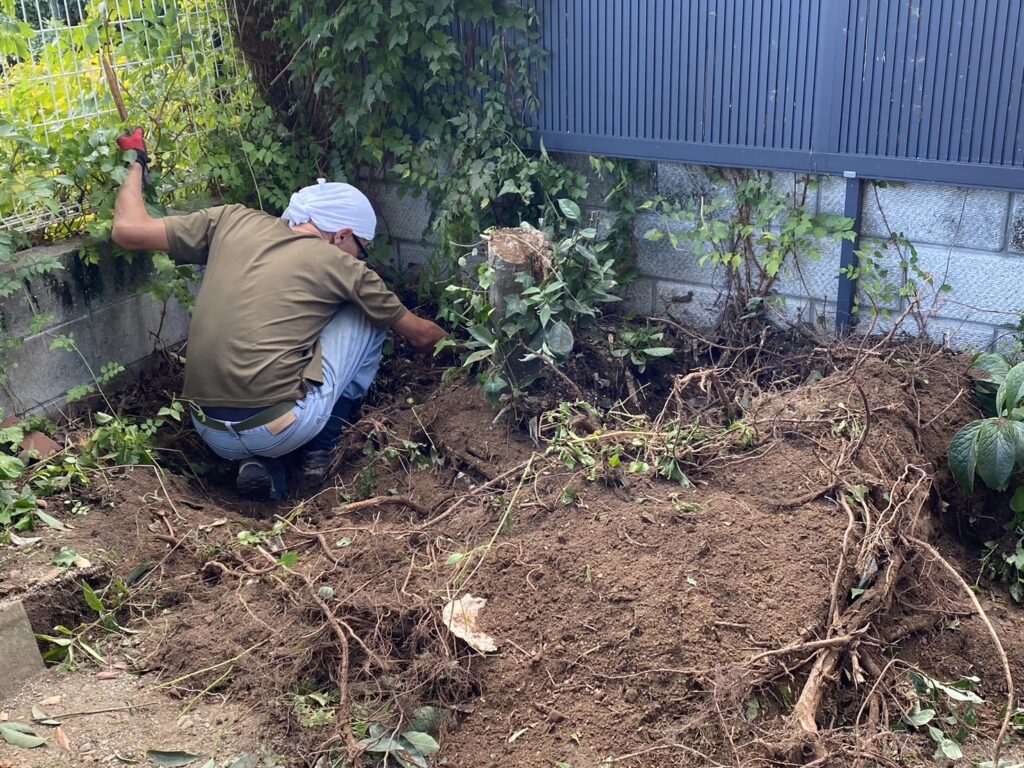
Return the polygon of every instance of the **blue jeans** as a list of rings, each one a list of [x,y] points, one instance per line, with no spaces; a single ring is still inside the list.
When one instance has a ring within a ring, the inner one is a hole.
[[[275,436],[264,426],[243,430],[234,430],[231,422],[225,422],[229,431],[220,431],[204,425],[193,416],[193,424],[204,441],[221,457],[230,460],[242,460],[254,457],[277,458],[293,452],[314,440],[326,428],[337,403],[344,398],[354,401],[363,398],[376,376],[386,331],[372,326],[363,312],[353,304],[341,308],[320,335],[324,383],[314,387],[295,406],[296,421]]]

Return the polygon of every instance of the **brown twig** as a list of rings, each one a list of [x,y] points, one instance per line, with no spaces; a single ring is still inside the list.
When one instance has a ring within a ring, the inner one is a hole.
[[[137,704],[130,704],[125,706],[92,710],[85,710],[62,713],[50,716],[55,720],[61,720],[72,717],[93,715],[127,711],[154,706],[161,702],[156,701]]]
[[[429,510],[410,497],[396,495],[394,496],[380,496],[348,503],[333,509],[331,513],[336,515],[352,513],[390,504],[400,505],[408,507],[421,516],[429,515]]]

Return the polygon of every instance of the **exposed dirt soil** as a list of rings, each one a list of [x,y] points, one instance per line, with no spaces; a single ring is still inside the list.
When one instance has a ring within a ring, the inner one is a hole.
[[[945,449],[954,430],[977,415],[966,392],[965,359],[915,346],[869,350],[763,345],[753,360],[721,349],[710,359],[696,352],[639,378],[632,411],[569,408],[564,419],[538,421],[539,447],[465,383],[439,384],[440,370],[392,362],[346,442],[335,476],[323,489],[301,488],[282,506],[255,505],[236,499],[227,473],[189,474],[215,463],[187,430],[161,436],[174,472],[142,468],[108,470],[75,495],[91,508],[83,517],[62,515],[75,529],[48,537],[35,554],[0,552],[0,596],[23,596],[37,632],[90,617],[78,596],[83,577],[97,589],[150,563],[117,616],[140,634],[99,639],[99,646],[148,688],[189,676],[166,687],[182,706],[197,696],[203,713],[252,709],[262,726],[236,752],[267,746],[295,765],[339,765],[372,723],[394,730],[422,705],[443,708],[447,716],[435,734],[448,765],[532,768],[612,766],[928,764],[935,747],[925,735],[892,732],[908,706],[910,668],[944,680],[977,674],[981,731],[991,737],[964,745],[971,755],[989,756],[1007,698],[1001,662],[964,591],[915,541],[931,542],[972,584],[978,567],[976,545],[957,541],[959,498],[945,468]],[[1024,681],[1024,617],[999,585],[982,584],[982,596],[1018,679]],[[498,645],[497,653],[479,654],[445,628],[444,603],[467,593],[488,599],[478,621]],[[591,349],[575,363],[589,399],[607,407],[630,390],[619,362]],[[674,454],[692,487],[656,477],[659,436],[674,427],[686,435]],[[93,562],[91,571],[58,575],[46,562],[60,546],[73,547]],[[125,399],[127,410],[146,411],[174,382],[163,375]],[[591,456],[593,465],[568,466],[553,446]],[[319,716],[309,715],[310,692],[325,696]],[[182,740],[181,745],[208,756],[214,745]],[[90,765],[86,756],[65,756],[53,765]],[[652,472],[630,472],[631,463],[646,460]]]
[[[147,750],[182,751],[202,756],[198,764],[211,757],[226,765],[250,755],[272,754],[272,746],[261,741],[264,726],[262,713],[252,705],[201,701],[182,715],[187,702],[155,689],[145,680],[118,669],[95,670],[90,668],[69,672],[50,670],[25,687],[15,700],[4,703],[6,715],[13,721],[31,723],[33,706],[55,720],[66,738],[66,750],[58,745],[54,735],[58,726],[35,725],[36,732],[51,737],[51,746],[31,751],[16,749],[0,740],[0,767],[63,768],[67,766],[117,765],[144,763]]]

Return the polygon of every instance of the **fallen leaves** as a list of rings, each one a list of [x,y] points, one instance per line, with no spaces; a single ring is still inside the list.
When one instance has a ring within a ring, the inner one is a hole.
[[[149,760],[157,765],[167,768],[178,768],[189,765],[199,760],[201,756],[182,751],[147,750],[146,755]]]
[[[8,721],[10,722],[0,723],[0,735],[5,741],[13,746],[25,749],[35,748],[41,746],[46,743],[46,738],[39,736],[30,726],[14,721]]]
[[[58,726],[54,733],[54,740],[61,750],[68,752],[71,750],[71,745],[70,740],[67,735],[62,726]]]

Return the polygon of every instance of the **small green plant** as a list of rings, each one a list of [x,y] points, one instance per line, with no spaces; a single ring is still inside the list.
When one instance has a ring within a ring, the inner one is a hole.
[[[34,529],[38,523],[60,530],[65,529],[65,525],[45,510],[45,499],[67,489],[74,483],[87,484],[89,480],[79,466],[77,458],[65,452],[59,454],[45,461],[27,465],[22,459],[21,447],[26,431],[31,424],[18,423],[0,430],[0,542],[4,542],[10,532],[22,532]]]
[[[578,204],[563,198],[558,202],[566,224],[560,237],[549,231],[552,246],[551,263],[543,276],[527,271],[515,276],[521,291],[505,297],[504,316],[498,317],[488,295],[495,279],[493,267],[485,264],[478,266],[475,283],[449,285],[441,316],[454,327],[463,329],[468,335],[467,340],[442,342],[441,348],[458,346],[462,350],[461,369],[476,371],[485,395],[496,405],[504,395],[515,396],[526,390],[539,375],[540,369],[531,362],[555,365],[567,359],[575,345],[574,331],[599,316],[599,305],[620,301],[613,292],[618,285],[615,272],[615,260],[608,252],[608,242],[598,242],[596,229],[577,227],[581,213]]]
[[[158,412],[158,417],[136,422],[120,417],[101,412],[95,413],[94,417],[98,426],[83,446],[81,452],[82,461],[94,466],[109,464],[128,466],[142,464],[156,464],[154,439],[158,430],[167,423],[168,418],[180,424],[184,410],[181,402],[175,401],[170,406],[162,407]]]
[[[856,251],[857,263],[844,268],[840,272],[858,286],[853,309],[854,314],[864,315],[865,305],[874,317],[888,317],[903,301],[914,299],[925,285],[934,286],[934,277],[923,269],[915,245],[903,233],[891,232],[886,240],[865,239],[861,248]],[[942,292],[949,292],[950,286],[944,284],[938,289]]]
[[[333,722],[336,714],[337,700],[337,695],[317,692],[295,694],[293,705],[293,710],[303,727],[313,729],[323,727]]]
[[[363,500],[371,498],[375,495],[379,474],[377,470],[374,466],[370,465],[362,469],[356,476],[352,495],[354,501]]]
[[[67,547],[62,547],[59,551],[50,561],[51,564],[66,570],[74,567],[79,557],[76,551]]]
[[[1015,476],[1024,468],[1024,408],[1019,407],[1024,397],[1024,362],[1011,367],[1000,354],[985,354],[975,359],[972,366],[988,373],[990,378],[977,383],[979,398],[987,417],[971,422],[957,432],[949,445],[948,462],[956,482],[969,493],[974,491],[976,475],[990,488],[1000,491],[1006,490]],[[1019,487],[1010,504],[1014,511],[1024,512],[1024,492]]]
[[[380,459],[392,464],[400,466],[406,471],[429,469],[440,462],[440,457],[435,447],[400,437],[392,430],[384,425],[376,425],[367,435],[363,448],[363,454],[372,459]]]
[[[254,532],[247,529],[242,530],[235,536],[239,547],[246,548],[260,546],[272,542],[276,543],[284,532],[287,526],[283,521],[276,521],[272,527],[265,531]]]
[[[126,604],[131,593],[128,584],[116,578],[98,592],[86,582],[81,583],[84,602],[96,614],[96,618],[73,629],[62,625],[55,626],[52,634],[37,634],[37,639],[49,644],[49,649],[42,655],[45,661],[59,664],[69,669],[74,669],[82,658],[89,658],[102,665],[106,665],[106,659],[97,647],[97,638],[105,634],[130,635],[138,633],[118,622],[118,613]]]
[[[374,723],[369,726],[368,736],[358,742],[358,746],[373,757],[381,760],[386,764],[393,760],[404,768],[427,768],[429,757],[437,753],[440,748],[434,737],[427,732],[409,729],[397,733],[379,723]]]
[[[937,747],[933,759],[960,760],[963,756],[961,745],[978,724],[976,706],[985,702],[973,690],[980,681],[977,677],[965,676],[952,683],[943,683],[912,669],[908,674],[912,685],[911,699],[913,708],[903,716],[902,725],[911,730],[926,730]]]
[[[692,449],[708,440],[706,433],[697,423],[684,426],[674,425],[657,430],[647,417],[614,411],[603,413],[586,402],[564,403],[540,417],[540,433],[547,443],[546,454],[554,457],[569,470],[585,469],[589,480],[613,481],[623,474],[647,474],[653,470],[659,477],[679,483],[681,487],[690,487],[690,482],[685,472]],[[611,422],[607,429],[602,422]]]
[[[758,171],[710,171],[707,180],[715,191],[698,193],[692,199],[680,201],[657,197],[640,207],[661,214],[661,224],[647,231],[644,237],[654,241],[666,239],[676,249],[695,249],[699,264],[719,266],[728,280],[728,301],[721,322],[747,321],[763,316],[768,304],[778,302],[776,286],[780,278],[791,273],[799,274],[799,259],[820,260],[823,242],[850,240],[855,237],[850,219],[825,213],[814,213],[807,199],[818,183],[809,177],[798,179],[792,190],[783,191],[770,174]]]
[[[665,335],[664,330],[649,322],[642,327],[633,329],[623,328],[609,334],[610,354],[616,358],[628,359],[639,373],[644,373],[648,364],[651,360],[672,356],[675,351],[672,347],[663,345]]]
[[[992,352],[975,357],[969,369],[984,375],[974,377],[974,391],[985,418],[973,421],[959,430],[949,445],[948,462],[956,482],[968,493],[974,492],[976,477],[980,477],[987,487],[1004,492],[1015,482],[1016,488],[1008,503],[1013,517],[1005,528],[1015,536],[1009,548],[999,541],[988,541],[982,563],[982,574],[987,578],[1008,583],[1014,601],[1024,602],[1024,484],[1020,481],[1024,468],[1024,410],[1021,406],[1024,394],[1024,363],[1012,366],[1004,356]]]

